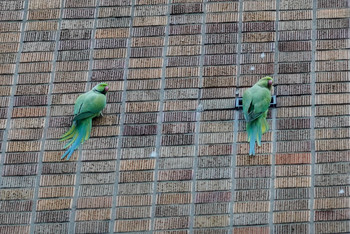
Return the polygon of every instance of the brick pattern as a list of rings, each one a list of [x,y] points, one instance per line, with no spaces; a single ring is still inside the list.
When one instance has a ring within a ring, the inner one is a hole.
[[[292,4],[282,0],[279,5],[278,41],[278,86],[275,93],[280,96],[280,99],[290,99],[280,104],[280,108],[277,109],[277,131],[275,163],[275,184],[273,212],[274,233],[290,233],[294,229],[301,233],[312,233],[312,223],[310,226],[312,211],[311,206],[313,201],[312,192],[312,156],[314,158],[312,145],[313,141],[313,114],[314,104],[312,100],[313,79],[312,68],[313,64],[312,55],[314,51],[313,39],[314,35],[313,26],[314,22],[313,15],[313,1],[296,1]],[[299,12],[303,12],[303,17],[298,16]],[[306,99],[304,103],[300,100]]]
[[[343,34],[349,30],[348,23],[348,16],[343,12],[349,10],[348,2],[340,1],[333,5],[329,5],[326,1],[319,1],[317,12],[317,35],[315,60],[316,70],[316,85],[315,136],[315,148],[316,152],[315,157],[315,196],[313,209],[315,210],[314,220],[315,222],[315,232],[331,233],[340,232],[349,232],[350,228],[347,221],[350,218],[345,215],[340,218],[339,214],[345,214],[349,208],[348,175],[344,170],[349,164],[349,160],[344,157],[349,149],[349,144],[345,143],[343,138],[347,138],[347,130],[349,126],[347,119],[349,117],[336,112],[336,108],[343,106],[346,113],[350,113],[347,109],[349,102],[347,98],[347,79],[343,76],[348,76],[349,53],[348,48],[344,47],[345,38]],[[339,106],[333,105],[335,96],[340,96],[336,102]],[[339,122],[340,118],[344,120],[344,123]]]
[[[349,4],[348,0],[242,1],[186,0],[51,0],[44,4],[38,0],[0,2],[0,171],[0,233],[202,233],[349,233],[349,227],[349,110]],[[243,114],[240,110],[233,109],[236,98],[265,74],[274,76],[276,86],[273,91],[277,98],[277,108],[270,110],[268,116],[270,131],[264,134],[262,147],[257,148],[257,156],[249,158]],[[94,119],[91,137],[68,161],[60,160],[64,143],[57,140],[71,125],[74,102],[78,95],[100,82],[106,82],[110,85],[104,117]]]

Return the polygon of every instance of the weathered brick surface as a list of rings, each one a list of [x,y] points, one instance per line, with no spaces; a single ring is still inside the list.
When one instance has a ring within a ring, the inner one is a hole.
[[[349,233],[349,137],[350,90],[349,81],[349,2],[345,0],[246,1],[162,0],[52,0],[44,3],[39,0],[0,1],[0,171],[0,233],[143,233],[257,233]],[[81,94],[100,82],[107,82],[110,88],[103,117],[95,118],[90,139],[67,161],[60,160],[64,143],[57,140],[71,125],[75,100]],[[236,100],[250,86],[265,75],[273,76],[275,84],[273,94],[277,95],[277,106],[270,109],[268,115],[269,131],[263,135],[262,146],[257,148],[255,157],[248,156],[249,149],[244,118],[240,109],[234,109]]]

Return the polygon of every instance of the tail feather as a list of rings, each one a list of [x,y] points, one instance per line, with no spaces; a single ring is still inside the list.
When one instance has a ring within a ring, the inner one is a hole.
[[[90,137],[92,126],[92,121],[91,121],[87,124],[89,124],[88,127],[89,130],[90,128],[90,131],[86,131],[86,135],[84,139],[81,140],[85,141],[83,140],[88,140]]]
[[[72,138],[64,147],[65,150],[67,148],[75,142],[79,135],[78,131],[77,133],[76,131],[73,137],[70,138]]]
[[[92,118],[82,119],[84,120],[75,121],[73,124],[70,130],[65,134],[64,134],[62,139],[68,139],[73,138],[65,145],[64,149],[65,148],[69,147],[66,151],[61,158],[62,159],[66,157],[67,156],[66,160],[69,160],[74,151],[78,148],[80,144],[82,144],[85,140],[89,139],[92,123]]]
[[[249,145],[249,155],[255,155],[255,142],[258,136],[258,130],[256,126],[255,120],[247,123],[247,129]]]
[[[248,140],[249,142],[250,140],[249,147],[250,147],[249,150],[249,155],[255,155],[255,147],[256,135],[257,137],[256,133],[256,129],[254,125],[250,122],[248,123],[247,124]]]
[[[261,121],[258,121],[256,129],[257,129],[257,136],[256,138],[258,146],[261,146],[262,130],[262,128],[258,126],[260,125],[261,127]]]
[[[62,159],[66,157],[67,156],[66,160],[69,160],[71,156],[75,150],[80,144],[81,140],[82,137],[80,136],[73,142],[75,143],[71,145],[71,146],[64,154],[61,158]]]
[[[267,131],[269,130],[269,126],[267,122],[266,117],[261,119],[261,124],[262,134],[263,134]]]
[[[258,146],[262,146],[261,145],[262,134],[266,132],[267,131],[269,127],[267,122],[265,116],[260,116],[259,118],[247,123],[247,131],[249,144],[250,148],[249,151],[249,155],[255,155],[255,141],[257,142]]]
[[[60,141],[63,141],[71,138],[73,137],[72,133],[73,134],[76,128],[76,122],[74,121],[70,129],[63,135],[61,137]]]

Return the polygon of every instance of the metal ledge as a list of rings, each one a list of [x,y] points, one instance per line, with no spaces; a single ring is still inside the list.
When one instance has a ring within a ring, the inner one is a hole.
[[[240,109],[243,108],[242,101],[242,97],[238,98],[236,98],[235,103],[235,107],[236,109]],[[277,103],[277,99],[276,95],[273,95],[271,98],[270,107],[276,107]]]

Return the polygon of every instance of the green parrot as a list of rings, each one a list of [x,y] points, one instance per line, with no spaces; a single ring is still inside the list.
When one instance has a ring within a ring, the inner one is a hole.
[[[248,136],[248,141],[250,141],[250,146],[249,155],[255,155],[255,140],[260,147],[261,143],[262,134],[266,132],[269,128],[266,118],[268,110],[271,100],[271,93],[270,93],[273,81],[273,79],[267,76],[261,79],[253,86],[245,91],[243,95],[243,111],[246,122],[246,128]]]
[[[74,116],[72,125],[70,129],[61,137],[61,141],[72,139],[64,147],[65,149],[69,147],[69,149],[65,152],[61,158],[62,159],[67,156],[67,160],[69,160],[75,149],[86,140],[88,140],[90,136],[92,125],[92,119],[97,116],[102,115],[102,111],[106,105],[106,94],[109,89],[108,85],[105,83],[100,83],[91,90],[83,94],[78,97],[75,103],[74,110]]]

